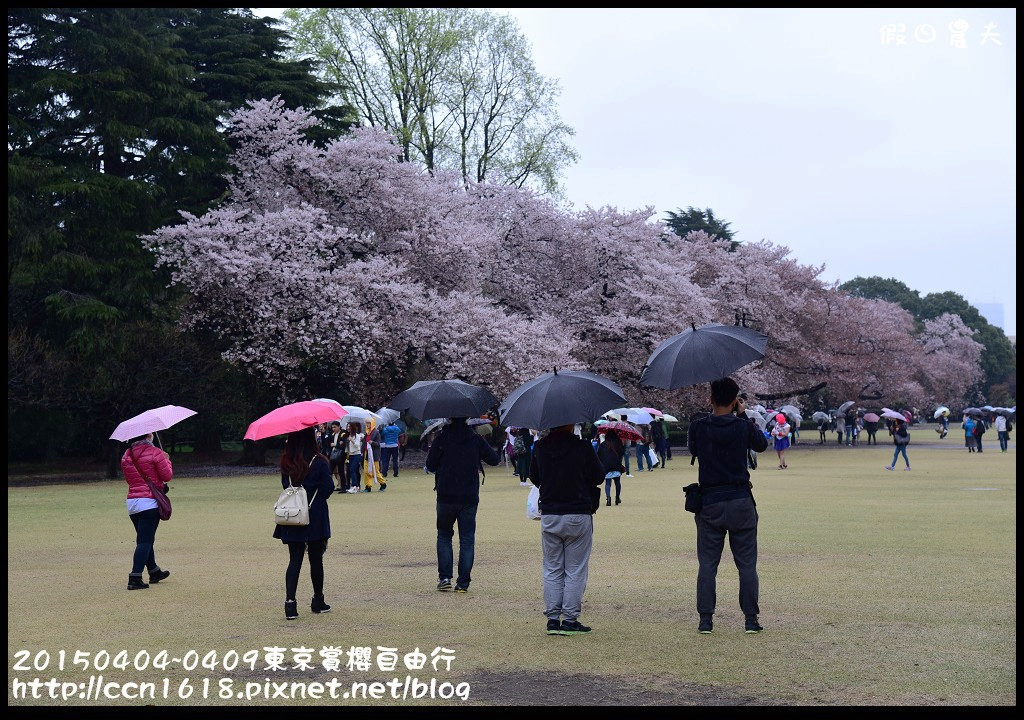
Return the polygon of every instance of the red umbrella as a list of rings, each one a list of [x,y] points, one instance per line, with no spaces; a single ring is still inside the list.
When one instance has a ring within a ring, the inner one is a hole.
[[[350,413],[341,406],[332,402],[312,401],[302,401],[282,406],[266,414],[250,424],[244,438],[250,440],[258,440],[295,431],[336,420],[340,420]]]
[[[604,433],[609,431],[613,431],[624,441],[642,441],[643,437],[632,425],[619,421],[604,423],[598,429],[598,433]]]

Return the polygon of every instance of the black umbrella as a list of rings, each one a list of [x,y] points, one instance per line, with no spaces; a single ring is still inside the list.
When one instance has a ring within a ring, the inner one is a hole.
[[[579,371],[555,371],[547,373],[524,383],[511,392],[499,408],[501,425],[524,427],[543,430],[570,424],[595,421],[611,409],[624,406],[627,402],[619,385],[604,377],[591,372]]]
[[[970,407],[963,410],[963,414],[970,415],[980,416],[984,413],[980,408]]]
[[[479,415],[488,410],[498,403],[498,399],[488,390],[457,380],[419,381],[400,393],[385,406],[398,410],[406,410],[411,415],[421,420],[428,418],[470,417]]]
[[[670,390],[699,384],[726,377],[739,368],[764,357],[768,336],[741,326],[733,326],[711,323],[698,328],[691,324],[691,328],[662,342],[649,358],[640,378],[640,384]]]

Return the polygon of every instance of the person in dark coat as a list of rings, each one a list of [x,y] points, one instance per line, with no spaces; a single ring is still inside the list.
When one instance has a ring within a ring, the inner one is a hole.
[[[438,576],[437,590],[452,591],[454,526],[458,524],[459,542],[458,573],[454,590],[459,593],[467,592],[471,581],[471,573],[475,557],[475,534],[480,485],[480,472],[483,462],[495,467],[500,460],[498,453],[484,438],[467,425],[467,418],[454,418],[437,433],[426,459],[425,469],[435,475]]]
[[[548,635],[573,635],[589,633],[592,629],[579,621],[587,581],[593,534],[593,515],[600,503],[600,487],[606,475],[590,442],[576,436],[571,424],[552,429],[549,434],[536,443],[531,464],[531,480],[539,489],[539,502],[543,555],[545,613]]]
[[[605,492],[607,500],[606,505],[611,507],[611,485],[614,480],[615,488],[615,505],[621,504],[621,475],[625,470],[623,459],[625,451],[621,439],[616,432],[610,431],[604,434],[605,438],[598,446],[598,458],[605,473]]]
[[[710,383],[712,413],[691,424],[688,435],[689,450],[699,463],[698,481],[702,498],[702,507],[696,514],[698,570],[697,585],[697,608],[700,618],[698,629],[701,633],[712,633],[716,599],[716,576],[727,533],[732,554],[739,574],[739,603],[745,617],[745,632],[760,633],[758,597],[759,589],[756,569],[758,516],[747,464],[748,451],[763,452],[768,448],[768,440],[751,418],[746,418],[744,401],[737,397],[739,387],[732,378],[724,378]]]
[[[289,562],[285,577],[286,591],[285,610],[286,620],[298,618],[296,595],[299,576],[304,556],[308,554],[313,593],[310,609],[314,613],[327,613],[332,607],[325,602],[323,593],[324,579],[323,558],[331,532],[327,500],[334,490],[329,460],[319,451],[313,426],[302,430],[289,433],[280,462],[282,488],[301,485],[305,490],[310,503],[309,524],[304,526],[276,525],[273,535],[287,545],[289,552]]]

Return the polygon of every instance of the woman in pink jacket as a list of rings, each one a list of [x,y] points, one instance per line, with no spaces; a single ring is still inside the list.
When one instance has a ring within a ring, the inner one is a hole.
[[[152,433],[129,440],[129,447],[122,458],[121,465],[128,487],[126,506],[137,535],[132,568],[128,582],[127,590],[145,589],[150,586],[141,579],[144,565],[148,570],[150,583],[156,583],[167,578],[171,573],[159,567],[155,561],[154,546],[155,534],[160,521],[159,509],[149,485],[143,477],[143,473],[157,489],[166,491],[174,473],[168,454],[153,445]]]

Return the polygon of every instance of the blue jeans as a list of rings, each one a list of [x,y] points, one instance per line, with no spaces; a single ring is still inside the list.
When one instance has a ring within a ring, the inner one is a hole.
[[[630,453],[628,447],[624,449],[623,458],[623,462],[625,469],[625,473],[627,476],[630,475]]]
[[[381,447],[381,474],[387,478],[389,464],[392,464],[393,459],[394,476],[397,477],[399,470],[399,447]]]
[[[907,445],[896,445],[893,460],[890,467],[895,467],[899,456],[902,453],[905,462],[907,467],[911,466],[910,465],[906,450]]]
[[[349,456],[348,473],[349,486],[358,488],[361,486],[361,482],[360,478],[362,461],[362,454]]]
[[[133,559],[132,575],[141,575],[144,567],[148,569],[151,573],[160,570],[155,561],[154,547],[155,534],[160,521],[159,508],[154,508],[129,515],[137,534],[136,546]]]
[[[851,445],[854,435],[854,431],[852,427],[848,426],[845,430],[845,443],[847,446]]]
[[[648,466],[648,469],[653,470],[653,466],[650,461],[649,454],[649,445],[645,444],[638,444],[636,450],[637,463],[638,471],[643,471],[645,462]]]
[[[453,578],[453,547],[454,525],[458,523],[459,545],[458,572],[456,586],[465,588],[469,586],[471,579],[471,572],[474,562],[476,517],[478,504],[444,503],[437,502],[436,511],[438,575],[440,580]]]
[[[1008,431],[998,431],[998,436],[1000,447],[1002,451],[1007,451],[1008,447]]]

